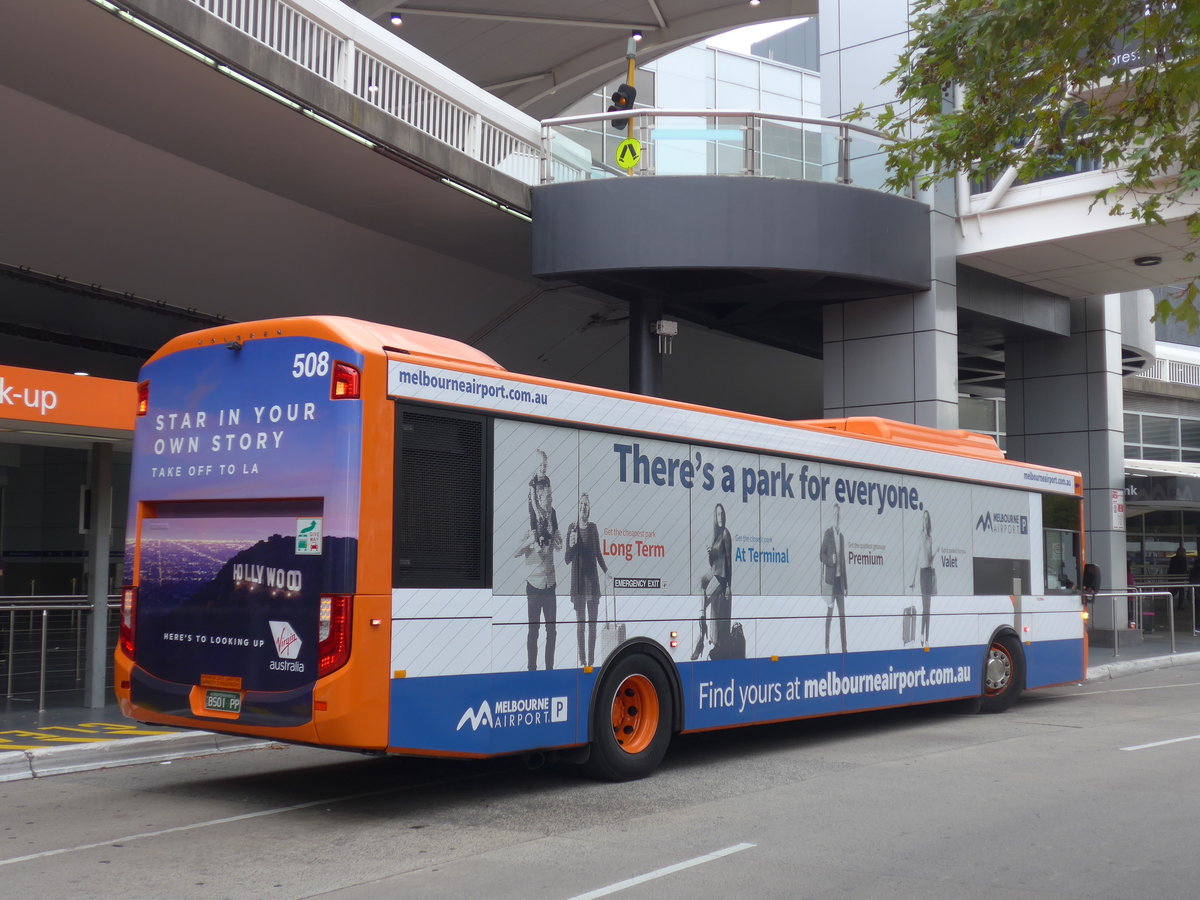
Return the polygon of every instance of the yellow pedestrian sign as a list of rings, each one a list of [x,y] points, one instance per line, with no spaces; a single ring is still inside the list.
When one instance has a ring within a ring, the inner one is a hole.
[[[621,142],[618,146],[616,152],[616,162],[619,167],[625,170],[630,170],[636,166],[640,161],[641,157],[641,147],[640,142],[636,139],[630,138]]]

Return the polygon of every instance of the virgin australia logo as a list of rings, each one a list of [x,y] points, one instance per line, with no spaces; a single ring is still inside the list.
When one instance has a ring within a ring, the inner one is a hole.
[[[456,730],[461,730],[465,724],[470,723],[472,731],[476,731],[481,725],[485,725],[489,728],[493,726],[493,720],[492,711],[489,702],[485,700],[480,706],[477,712],[472,708],[468,708],[463,714],[458,723]]]
[[[279,658],[293,660],[297,658],[301,649],[302,641],[288,622],[270,621],[269,624],[272,634],[274,645]]]

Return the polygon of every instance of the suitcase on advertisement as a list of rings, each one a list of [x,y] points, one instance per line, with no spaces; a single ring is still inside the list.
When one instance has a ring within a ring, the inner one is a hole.
[[[910,605],[903,610],[903,643],[907,644],[913,642],[916,636],[916,607]]]
[[[603,662],[626,640],[627,632],[625,623],[615,622],[617,615],[616,590],[614,585],[612,592],[612,612],[610,618],[609,607],[609,595],[605,594],[605,620],[600,632],[600,657],[599,662]]]
[[[728,635],[724,641],[717,641],[709,653],[709,659],[746,659],[746,640],[743,626],[741,622],[733,622]]]
[[[742,623],[740,622],[734,622],[731,628],[727,658],[742,659],[746,658],[746,640]]]

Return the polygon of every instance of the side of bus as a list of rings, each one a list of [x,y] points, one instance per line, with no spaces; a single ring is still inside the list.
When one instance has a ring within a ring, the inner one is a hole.
[[[555,750],[608,778],[642,777],[658,764],[673,733],[971,697],[998,711],[1023,690],[1082,678],[1086,652],[1076,584],[1082,560],[1078,475],[1004,461],[994,445],[977,437],[878,421],[787,423],[506,373],[478,352],[452,341],[332,316],[232,325],[175,339],[145,367],[134,459],[125,607],[116,663],[117,694],[127,715],[147,721],[373,752],[475,757]]]
[[[397,399],[395,443],[391,750],[481,755],[591,745],[590,769],[609,778],[639,777],[657,765],[672,733],[978,696],[986,710],[1006,709],[1023,689],[1078,680],[1086,668],[1079,594],[1056,586],[1077,580],[1080,513],[1076,481],[1066,472],[1050,476],[1057,494],[1025,488],[1043,473],[968,454],[936,453],[648,402],[392,361],[388,392]],[[1066,555],[1049,561],[1044,546],[1050,527]]]

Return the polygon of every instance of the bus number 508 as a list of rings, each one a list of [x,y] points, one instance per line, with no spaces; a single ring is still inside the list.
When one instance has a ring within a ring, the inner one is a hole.
[[[329,373],[329,352],[316,353],[297,353],[294,357],[292,372],[292,378],[323,376]]]

